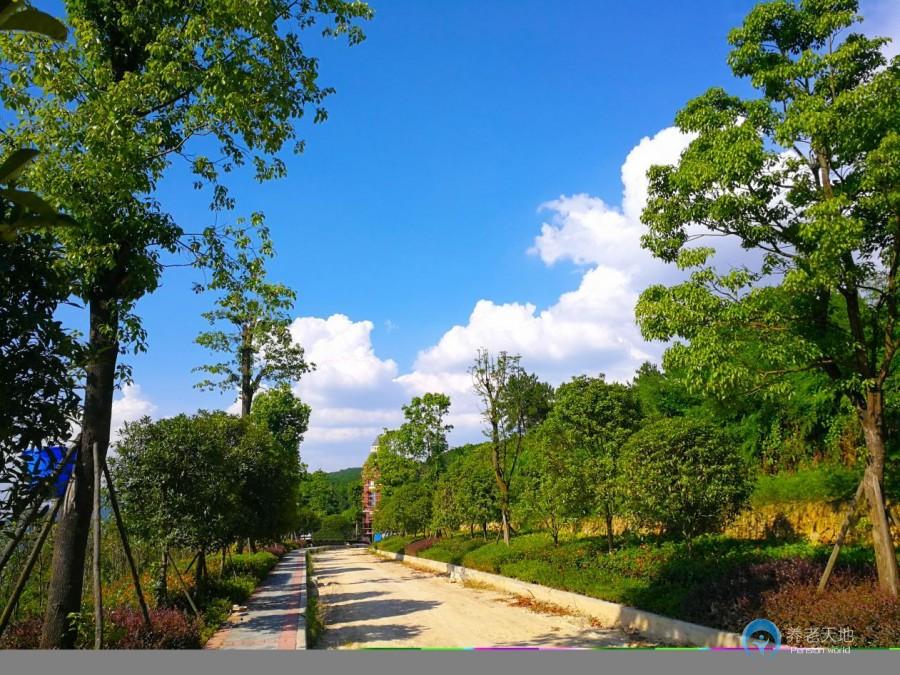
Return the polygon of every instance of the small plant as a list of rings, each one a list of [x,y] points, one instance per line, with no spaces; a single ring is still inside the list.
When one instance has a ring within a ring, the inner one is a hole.
[[[307,599],[306,612],[305,616],[306,620],[306,632],[307,648],[312,649],[317,646],[325,629],[324,615],[324,610],[318,599],[318,593],[314,579],[314,563],[312,555],[306,553],[306,579]]]

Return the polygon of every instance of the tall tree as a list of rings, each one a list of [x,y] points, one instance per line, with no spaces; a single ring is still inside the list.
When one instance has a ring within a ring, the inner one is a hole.
[[[523,487],[514,503],[514,512],[519,511],[525,519],[540,523],[551,535],[554,545],[558,545],[561,531],[565,527],[575,525],[579,519],[591,514],[595,503],[596,473],[594,469],[594,459],[587,448],[576,440],[574,431],[553,418],[548,418],[528,439],[528,446],[523,459],[522,476]]]
[[[561,446],[557,449],[544,447],[544,453],[557,469],[566,462],[577,465],[578,449],[588,454],[588,481],[593,487],[595,501],[606,522],[608,550],[613,551],[613,519],[620,501],[620,475],[619,452],[630,435],[637,429],[642,417],[640,402],[632,389],[624,384],[607,383],[602,375],[594,378],[581,376],[561,385],[556,391],[553,408],[548,418],[546,434],[555,429],[553,442]],[[576,457],[568,457],[562,450],[567,446],[573,446],[570,452]]]
[[[251,415],[253,419],[267,428],[282,446],[296,454],[308,427],[311,410],[310,406],[302,402],[291,390],[287,384],[281,384],[258,395],[254,400]]]
[[[484,433],[489,439],[492,466],[499,493],[499,507],[503,540],[508,546],[510,539],[511,484],[520,459],[525,432],[544,420],[551,406],[552,388],[524,370],[520,364],[521,357],[502,351],[494,358],[486,349],[479,349],[474,364],[470,370],[474,389],[481,402],[483,418],[488,426]]]
[[[17,147],[39,146],[42,150],[22,179],[56,207],[61,206],[78,221],[78,227],[60,228],[60,237],[76,281],[72,291],[88,305],[89,323],[81,449],[75,471],[75,497],[62,511],[56,538],[48,603],[41,643],[44,648],[72,646],[76,633],[68,618],[79,609],[92,498],[93,446],[98,445],[100,459],[105,460],[119,351],[129,344],[142,348],[144,335],[133,309],[135,302],[158,285],[161,251],[176,249],[182,232],[149,196],[175,157],[187,158],[200,186],[212,185],[213,206],[226,209],[234,204],[221,181],[230,170],[251,161],[259,180],[283,176],[284,163],[274,155],[295,137],[295,122],[312,106],[317,122],[326,118],[322,103],[331,90],[318,84],[318,60],[304,50],[301,32],[322,19],[326,35],[346,34],[352,44],[363,38],[354,21],[372,14],[364,2],[335,0],[314,3],[285,0],[208,1],[164,0],[136,3],[129,0],[70,0],[65,4],[74,39],[53,46],[32,37],[0,35],[0,57],[12,64],[0,74],[0,98],[20,119],[10,140]],[[203,146],[193,147],[191,139],[206,136]]]
[[[304,359],[304,348],[294,343],[289,329],[291,321],[289,314],[297,294],[286,285],[268,282],[264,263],[275,255],[268,230],[263,224],[261,214],[254,214],[250,228],[226,227],[223,237],[213,229],[207,230],[208,253],[200,259],[213,268],[211,283],[195,285],[196,290],[218,292],[217,308],[202,315],[212,326],[225,323],[225,329],[202,332],[195,342],[211,350],[230,355],[230,360],[195,368],[216,378],[203,380],[197,386],[202,389],[217,389],[227,392],[239,391],[242,417],[250,413],[254,396],[265,383],[286,384],[298,379],[311,368]],[[229,251],[225,241],[233,241],[233,256]],[[258,233],[258,243],[250,234],[254,230]]]
[[[402,410],[406,421],[400,428],[406,451],[411,457],[430,462],[437,460],[448,448],[447,434],[454,428],[443,421],[450,409],[450,398],[444,393],[425,393],[422,397],[415,396]]]
[[[860,19],[856,0],[779,0],[758,5],[728,37],[732,50],[727,60],[736,76],[749,78],[758,95],[746,100],[715,87],[689,103],[676,117],[677,126],[694,137],[677,166],[651,168],[648,204],[641,219],[650,227],[643,244],[659,257],[693,271],[688,281],[671,287],[654,286],[643,292],[636,314],[646,339],[681,339],[666,352],[665,366],[683,370],[695,385],[720,394],[739,387],[776,396],[785,388],[785,374],[809,370],[822,371],[835,395],[846,395],[853,403],[865,436],[867,459],[864,481],[880,585],[895,596],[900,590],[900,574],[885,511],[883,489],[886,448],[884,385],[894,370],[900,338],[900,239],[900,58],[888,62],[880,50],[888,41],[848,31]],[[707,235],[737,239],[745,249],[756,250],[758,265],[717,272],[712,248],[693,245]]]

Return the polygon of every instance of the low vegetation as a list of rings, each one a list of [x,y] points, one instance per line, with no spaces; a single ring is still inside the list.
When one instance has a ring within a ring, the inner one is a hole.
[[[618,540],[616,549],[609,554],[605,537],[567,538],[555,546],[549,533],[540,532],[513,537],[509,546],[499,542],[461,536],[443,539],[419,553],[421,557],[450,563],[640,608],[680,619],[738,632],[752,619],[764,615],[783,628],[805,629],[813,626],[850,627],[854,634],[853,646],[892,646],[900,642],[900,602],[877,590],[871,549],[858,546],[848,547],[831,585],[823,595],[816,594],[816,586],[831,548],[805,543],[777,543],[740,540],[710,534],[696,539],[690,548],[684,540]],[[383,550],[406,548],[409,538],[395,537],[379,543]]]
[[[169,592],[162,602],[154,600],[155,606],[150,607],[151,628],[147,629],[132,596],[128,604],[117,604],[105,610],[104,647],[111,649],[199,649],[228,618],[234,604],[243,604],[276,564],[288,547],[277,545],[267,551],[228,555],[223,568],[220,559],[211,560],[206,577],[199,581],[194,570],[184,570],[190,561],[187,555],[174,555],[188,588],[189,593],[199,611],[199,616],[195,615],[174,573],[170,571]],[[28,603],[20,605],[21,618],[13,623],[0,639],[0,649],[33,649],[39,646],[41,620],[40,605]],[[85,609],[77,619],[78,635],[76,647],[92,648],[94,624],[90,601],[86,598]],[[128,579],[108,579],[108,587],[112,590],[127,586]]]

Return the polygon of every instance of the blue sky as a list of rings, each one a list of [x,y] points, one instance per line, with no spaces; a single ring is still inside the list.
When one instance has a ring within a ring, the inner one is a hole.
[[[734,80],[726,66],[726,36],[754,3],[742,0],[593,2],[473,1],[447,3],[376,0],[365,43],[357,46],[310,40],[321,60],[321,82],[337,90],[328,101],[329,119],[323,125],[299,124],[308,149],[302,156],[286,156],[288,177],[262,186],[239,174],[231,181],[239,215],[264,210],[279,253],[270,275],[299,291],[294,332],[320,367],[296,387],[313,406],[313,424],[301,453],[312,468],[336,469],[361,463],[379,429],[399,422],[399,404],[420,391],[439,389],[452,395],[456,442],[479,438],[478,408],[468,391],[467,365],[478,346],[522,352],[524,364],[555,383],[586,371],[624,380],[642,360],[659,358],[660,346],[643,344],[631,321],[634,298],[646,284],[669,273],[639,250],[642,175],[649,164],[674,161],[687,139],[670,128],[675,113],[688,99],[717,84],[747,94],[747,84]],[[162,287],[137,307],[149,334],[149,353],[130,358],[136,385],[118,396],[115,423],[146,413],[163,416],[200,408],[228,407],[234,398],[199,392],[191,368],[211,358],[193,342],[212,299],[190,292],[197,271],[173,268],[165,273]],[[211,223],[206,199],[193,191],[186,168],[175,165],[159,188],[160,201],[188,231]],[[867,32],[897,34],[897,3],[864,2]]]

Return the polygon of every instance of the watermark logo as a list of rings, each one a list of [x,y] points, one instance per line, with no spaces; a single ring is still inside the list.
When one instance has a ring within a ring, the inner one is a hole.
[[[766,619],[757,619],[747,624],[742,633],[741,638],[741,644],[745,652],[749,654],[762,653],[760,654],[773,653],[781,647],[782,642],[781,633],[774,623]]]

